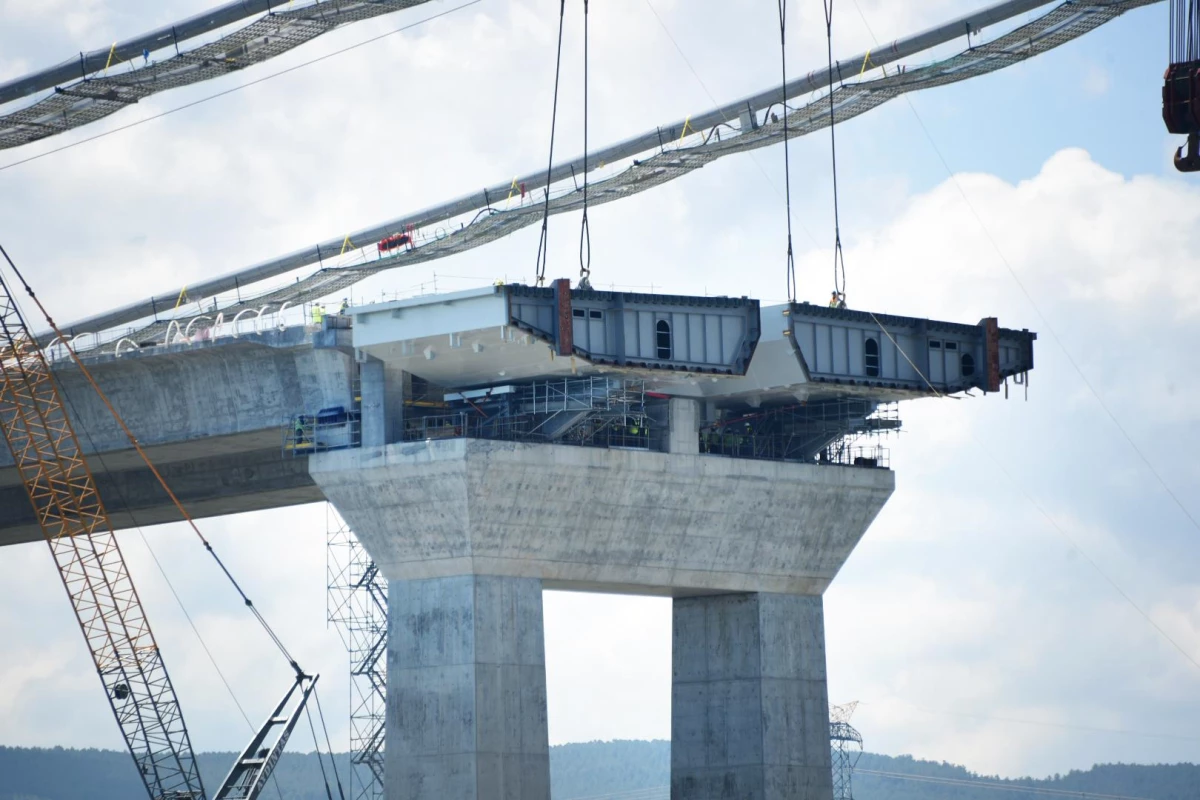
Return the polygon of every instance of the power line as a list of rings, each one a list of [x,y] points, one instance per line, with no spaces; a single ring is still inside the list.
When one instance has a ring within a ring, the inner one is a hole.
[[[1070,363],[1098,402],[1167,492],[1200,533],[1200,524],[1184,506],[1119,423],[1068,351],[1002,252],[996,240],[962,188],[909,97],[905,94],[905,99],[928,140],[974,218],[987,237],[998,256]],[[1058,534],[1155,630],[1195,667],[1200,671],[1200,662],[1188,652],[1172,637],[1112,578],[1100,566],[1066,531],[1041,503],[1037,501],[986,446],[972,429],[971,435],[976,444],[987,454],[991,461],[1036,510],[1047,520]],[[880,328],[938,397],[943,397],[908,357],[877,319]],[[873,40],[877,40],[858,2],[854,0],[855,7]]]
[[[892,701],[899,703],[920,712],[933,715],[946,716],[1022,725],[1084,732],[1179,741],[1200,742],[1200,737],[1165,733],[1155,733],[1125,729],[1105,728],[1066,723],[1059,723],[982,714],[970,712],[958,712],[931,708],[912,703],[899,698],[888,698]],[[884,702],[859,701],[862,706],[882,706]]]
[[[0,166],[0,172],[115,134],[205,103],[315,64],[424,24],[482,2],[482,0],[468,0],[468,2],[401,27],[251,81],[182,105],[83,139],[60,146],[41,153]]]
[[[719,103],[702,78],[650,0],[645,0],[646,5],[680,57],[714,107],[720,107]],[[782,199],[783,195],[777,185],[765,169],[755,153],[749,152],[748,154],[764,178],[778,196]],[[792,221],[796,223],[815,247],[820,247],[819,243],[803,221],[793,217]],[[732,125],[736,118],[722,114],[723,119],[726,124]]]
[[[900,780],[950,786],[983,788],[1014,793],[1077,798],[1081,800],[1153,800],[1142,796],[1115,795],[1081,791],[1065,790],[1040,787],[1025,787],[1013,784],[975,779],[959,779],[944,777],[915,775],[903,773],[856,768],[856,774],[865,774],[895,780]]]
[[[917,110],[907,93],[904,97],[926,138],[965,204],[1006,269],[1074,370],[1082,380],[1086,387],[1121,435],[1149,470],[1156,480],[1196,530],[1200,533],[1200,521],[1181,501],[1149,459],[1139,447],[1109,407],[1068,349],[1001,249],[996,239],[972,203]],[[854,0],[856,9],[873,40],[878,42],[858,2]]]

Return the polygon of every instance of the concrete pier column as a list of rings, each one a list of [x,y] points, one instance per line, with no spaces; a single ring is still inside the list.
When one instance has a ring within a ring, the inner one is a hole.
[[[673,649],[671,799],[679,800],[833,800],[822,599],[818,596],[753,593],[681,598],[673,600]]]
[[[367,356],[359,365],[360,393],[361,401],[360,405],[361,443],[362,447],[381,447],[387,444],[387,429],[385,387],[385,365],[381,360]]]
[[[549,760],[542,596],[542,584],[538,579],[469,575],[421,580],[390,580],[386,764],[388,800],[549,800]]]
[[[402,371],[388,366],[377,358],[366,356],[359,366],[361,409],[361,443],[363,447],[375,448],[402,440],[404,400],[404,375]]]
[[[668,452],[674,454],[699,454],[699,434],[701,411],[701,403],[697,400],[686,398],[671,398],[669,402],[669,427]]]

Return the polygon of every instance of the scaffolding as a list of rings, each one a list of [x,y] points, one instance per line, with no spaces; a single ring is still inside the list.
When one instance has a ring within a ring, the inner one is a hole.
[[[862,735],[848,722],[859,703],[855,702],[838,706],[830,706],[830,733],[834,800],[853,800],[852,787],[852,774],[863,749]]]
[[[467,437],[471,438],[625,449],[662,450],[665,442],[665,424],[647,407],[647,396],[643,380],[592,377],[543,381],[444,394],[444,408],[433,409],[438,413],[415,413],[406,416],[403,439],[409,441]],[[429,409],[412,408],[419,412]]]
[[[385,798],[384,759],[386,707],[387,582],[355,535],[331,504],[327,508],[327,617],[336,627],[348,651],[350,659],[350,747],[352,770],[350,784],[350,800],[381,800]]]
[[[841,398],[831,400],[798,404],[755,411],[747,414],[731,414],[700,430],[700,453],[735,457],[807,462],[850,466],[886,468],[890,466],[890,453],[878,440],[900,430],[901,425],[896,402],[883,404],[856,398]]]
[[[358,410],[347,411],[342,405],[312,413],[299,414],[285,419],[282,426],[282,449],[285,456],[296,456],[361,446],[361,420]]]

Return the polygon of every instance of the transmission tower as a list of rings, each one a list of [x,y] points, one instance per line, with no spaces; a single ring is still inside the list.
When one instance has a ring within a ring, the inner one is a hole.
[[[833,792],[834,800],[853,800],[852,787],[852,774],[863,749],[861,734],[849,722],[858,704],[858,701],[838,706],[830,706],[830,735],[832,756]]]
[[[353,774],[351,789],[353,800],[384,800],[384,745],[386,701],[387,587],[386,580],[349,527],[331,505],[327,509],[327,533],[328,619],[335,624],[349,653],[351,681],[351,722],[350,745]]]

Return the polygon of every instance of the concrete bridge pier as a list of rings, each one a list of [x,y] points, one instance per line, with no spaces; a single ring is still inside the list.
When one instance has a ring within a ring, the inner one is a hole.
[[[833,795],[822,603],[821,597],[762,593],[675,598],[673,612],[671,796],[674,800],[830,800]]]
[[[540,579],[465,575],[421,580],[394,580],[389,582],[388,676],[386,769],[389,799],[427,798],[517,800],[550,800],[546,683],[541,583]]]
[[[831,800],[829,730],[821,595],[895,487],[890,470],[748,460],[695,454],[694,436],[680,436],[667,453],[467,439],[434,439],[312,455],[309,470],[324,494],[339,510],[389,581],[387,768],[388,800],[549,800],[549,776],[541,590],[545,587],[674,597],[672,717],[672,797],[676,800]],[[687,406],[675,404],[672,425],[695,424]]]

